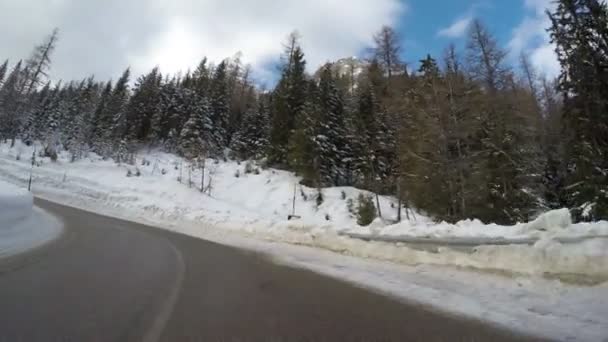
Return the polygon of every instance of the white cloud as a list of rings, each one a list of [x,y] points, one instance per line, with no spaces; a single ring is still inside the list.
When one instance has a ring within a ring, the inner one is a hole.
[[[302,42],[310,68],[314,68],[328,60],[356,54],[371,43],[373,33],[384,24],[393,24],[406,9],[403,0],[255,0],[117,0],[95,1],[67,0],[40,1],[36,0],[1,0],[0,5],[0,33],[1,59],[8,57],[12,59],[27,57],[33,45],[38,43],[55,25],[62,30],[52,72],[58,78],[80,78],[94,72],[99,78],[116,77],[129,64],[137,75],[158,64],[165,73],[194,68],[203,55],[217,61],[241,51],[245,62],[251,63],[259,76],[267,72],[268,62],[280,55],[282,42],[291,31],[298,30],[302,36]]]
[[[445,28],[441,29],[437,32],[437,36],[441,37],[454,38],[462,38],[466,34],[469,27],[473,19],[473,15],[467,15],[456,20],[449,26]]]
[[[549,77],[556,77],[561,69],[554,51],[555,47],[550,41],[549,33],[546,31],[550,24],[550,20],[546,14],[546,10],[555,8],[555,3],[551,0],[524,0],[524,6],[527,13],[521,23],[513,30],[511,39],[509,43],[512,59],[516,60],[523,51],[530,56],[530,60],[535,68]]]

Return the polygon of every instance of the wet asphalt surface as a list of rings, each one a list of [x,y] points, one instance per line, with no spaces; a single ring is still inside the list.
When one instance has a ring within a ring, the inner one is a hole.
[[[343,282],[304,270],[277,265],[261,255],[150,227],[106,217],[36,199],[37,205],[64,221],[65,231],[61,238],[42,248],[8,259],[0,260],[0,341],[299,341],[514,341],[537,340],[479,322],[447,315],[416,304],[404,303]]]

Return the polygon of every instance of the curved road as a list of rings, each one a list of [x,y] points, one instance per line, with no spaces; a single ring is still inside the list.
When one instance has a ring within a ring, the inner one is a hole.
[[[401,303],[342,282],[302,270],[276,265],[259,255],[181,235],[37,200],[37,205],[61,218],[65,224],[65,233],[61,239],[40,249],[10,259],[0,260],[0,341],[486,341],[522,341],[525,337],[476,322],[437,313],[421,306]]]

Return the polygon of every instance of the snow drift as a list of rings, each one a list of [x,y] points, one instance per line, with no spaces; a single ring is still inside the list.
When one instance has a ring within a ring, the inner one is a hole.
[[[10,256],[19,253],[38,247],[58,237],[61,232],[61,224],[55,218],[39,209],[33,207],[33,195],[26,190],[4,182],[0,180],[0,257]]]
[[[15,224],[19,221],[24,219],[31,215],[33,206],[33,196],[24,189],[15,186],[6,182],[0,181],[0,228],[10,226]]]

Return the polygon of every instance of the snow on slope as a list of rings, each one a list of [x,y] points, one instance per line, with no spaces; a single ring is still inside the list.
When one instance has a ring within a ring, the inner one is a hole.
[[[355,198],[360,191],[352,188],[324,190],[325,201],[318,210],[313,202],[316,190],[303,188],[309,199],[303,200],[298,186],[297,213],[303,216],[302,220],[290,222],[284,218],[291,210],[294,176],[282,171],[260,170],[260,174],[243,174],[244,166],[233,162],[206,165],[213,169],[212,198],[177,182],[180,159],[168,154],[155,152],[139,155],[138,164],[142,177],[126,177],[127,170],[136,171],[134,166],[118,166],[95,156],[69,164],[69,155],[62,154],[58,163],[41,160],[41,166],[35,168],[34,192],[52,200],[112,216],[158,226],[181,233],[268,254],[277,262],[301,267],[358,284],[405,300],[433,306],[454,314],[463,315],[556,340],[602,341],[608,337],[608,283],[598,284],[596,276],[607,269],[601,258],[607,249],[605,238],[586,240],[583,244],[561,245],[550,239],[540,240],[537,246],[486,246],[475,252],[464,252],[443,248],[437,253],[413,250],[397,244],[371,243],[338,236],[335,231],[353,229],[355,224],[342,197],[341,189],[345,191],[347,198]],[[0,177],[14,183],[25,184],[28,177],[31,148],[20,145],[12,149],[0,144]],[[527,232],[521,226],[517,233],[512,233],[513,228],[486,226],[471,228],[461,223],[468,232],[462,233],[454,225],[446,236],[473,236],[497,229],[495,235],[518,236]],[[565,271],[576,270],[573,280],[590,279],[592,285],[574,285],[542,277],[545,271]],[[484,269],[491,268],[506,271],[519,271],[527,276],[472,272],[462,268],[446,267],[441,265],[469,266]],[[430,219],[417,215],[416,220],[407,223],[420,229],[420,236],[428,233],[424,228],[439,230]],[[558,219],[539,227],[527,226],[534,234],[562,220]],[[391,198],[381,198],[385,212],[390,212]],[[556,259],[561,252],[581,257]],[[376,233],[390,228],[376,222]],[[141,166],[141,156],[150,161],[150,166]],[[596,224],[582,229],[593,233]],[[199,184],[200,173],[192,177]],[[325,214],[331,215],[331,221],[325,221]]]
[[[0,258],[9,256],[35,248],[44,244],[56,238],[61,232],[60,224],[54,219],[40,210],[33,208],[33,196],[26,190],[0,180]]]
[[[41,166],[35,168],[33,190],[48,197],[94,202],[97,206],[109,206],[138,215],[151,217],[160,222],[185,221],[199,222],[218,229],[238,232],[253,237],[315,247],[366,258],[378,259],[412,265],[424,264],[447,265],[485,269],[524,274],[579,274],[603,279],[608,277],[608,228],[605,222],[583,225],[571,225],[565,211],[551,212],[532,223],[506,227],[494,225],[484,225],[477,221],[466,221],[455,225],[435,224],[429,218],[419,215],[396,225],[386,226],[378,221],[366,228],[357,228],[356,219],[348,208],[349,200],[356,201],[359,194],[367,192],[349,187],[323,189],[324,202],[317,207],[316,202],[317,190],[298,185],[298,178],[289,172],[270,169],[245,172],[246,164],[232,161],[216,163],[208,159],[205,178],[212,183],[211,197],[200,193],[200,170],[190,172],[185,162],[174,155],[153,151],[139,155],[135,166],[116,164],[92,154],[89,158],[71,163],[68,153],[62,152],[56,164],[44,159],[38,161]],[[482,246],[466,251],[440,247],[434,252],[412,249],[396,243],[367,242],[338,235],[346,231],[364,231],[369,235],[402,232],[415,236],[469,237],[473,236],[516,237],[541,237],[535,245]],[[0,144],[0,176],[23,185],[28,178],[30,161],[25,156],[31,156],[33,148],[18,143],[14,148]],[[394,199],[381,196],[380,201],[385,216],[395,218]],[[599,237],[566,244],[553,240],[560,236]],[[296,213],[303,219],[291,221],[286,220],[292,209],[294,186],[296,186]],[[139,169],[141,176],[127,177],[127,173],[136,174]],[[188,187],[188,179],[192,179],[192,186]]]

